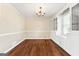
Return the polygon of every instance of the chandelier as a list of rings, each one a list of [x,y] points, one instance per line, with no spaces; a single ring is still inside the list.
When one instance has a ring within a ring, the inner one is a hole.
[[[43,7],[39,7],[36,13],[37,16],[44,16],[45,14],[45,9],[44,11]]]

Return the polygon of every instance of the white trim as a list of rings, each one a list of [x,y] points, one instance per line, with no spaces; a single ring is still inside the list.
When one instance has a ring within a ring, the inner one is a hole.
[[[52,32],[50,31],[19,31],[21,32],[16,32],[8,33],[0,34],[0,36],[4,36],[16,34],[27,32]]]
[[[15,45],[10,48],[7,50],[2,53],[6,53],[13,49],[15,47],[23,41],[26,39],[24,39],[22,40]]]
[[[19,31],[21,32],[16,32],[8,33],[0,34],[0,36],[4,36],[16,34],[23,33],[27,31]]]
[[[50,37],[46,38],[23,38],[26,39],[53,39]]]
[[[10,33],[0,34],[0,37],[3,36],[13,35],[23,33],[27,32],[25,31],[19,31],[21,32],[16,32]],[[0,53],[7,53],[8,52],[19,44],[26,39],[23,39],[21,40],[14,45],[10,47],[10,48],[5,51],[1,52]]]
[[[51,32],[51,30],[47,31],[43,30],[32,30],[30,31],[24,31],[27,32]]]
[[[17,34],[24,33],[24,34],[28,32],[52,32],[50,31],[22,31],[18,32],[8,33],[0,34],[0,38],[2,36],[14,35]],[[6,50],[2,52],[0,52],[1,53],[7,53],[8,52],[19,44],[26,39],[44,39],[42,38],[29,38],[23,37],[23,39],[18,42],[17,43]],[[43,38],[46,39],[50,39],[48,38]]]

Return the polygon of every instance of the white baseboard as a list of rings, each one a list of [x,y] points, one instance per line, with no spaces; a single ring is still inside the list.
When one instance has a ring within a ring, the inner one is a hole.
[[[1,34],[0,35],[0,46],[1,50],[0,48],[0,53],[7,53],[8,52],[15,47],[20,43],[26,39],[50,39],[50,37],[48,35],[42,36],[29,36],[32,32],[32,35],[33,35],[34,32],[37,33],[42,32],[46,32],[46,31],[20,31],[20,32],[7,33]],[[47,32],[47,34],[48,32],[47,30]],[[21,36],[23,37],[20,37]],[[9,42],[10,42],[10,43],[9,44]]]
[[[26,39],[22,40],[15,45],[10,48],[7,50],[2,53],[7,53],[14,48],[19,44],[25,40]]]
[[[24,41],[24,33],[27,31],[22,31],[18,32],[8,33],[0,34],[0,53],[6,53],[15,47],[20,43],[23,41]],[[20,38],[20,36],[21,36],[21,37]],[[9,44],[9,42],[10,42],[10,43]],[[12,44],[11,45],[11,43],[12,43]],[[13,45],[13,43],[14,43],[14,44]]]

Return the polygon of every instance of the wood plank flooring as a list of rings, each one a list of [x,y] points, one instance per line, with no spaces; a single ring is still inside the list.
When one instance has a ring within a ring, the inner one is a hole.
[[[31,39],[27,39],[21,43],[16,47],[9,52],[8,55],[11,56],[71,56],[60,47],[50,39],[39,39],[35,40],[37,39],[33,39],[29,40]]]

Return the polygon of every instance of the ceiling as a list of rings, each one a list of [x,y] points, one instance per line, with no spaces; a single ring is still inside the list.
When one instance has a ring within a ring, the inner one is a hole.
[[[45,16],[43,17],[51,17],[61,10],[63,7],[67,5],[67,3],[12,3],[13,6],[22,14],[26,17],[37,17],[36,12],[37,7],[43,6],[42,7],[44,8],[45,12]]]

